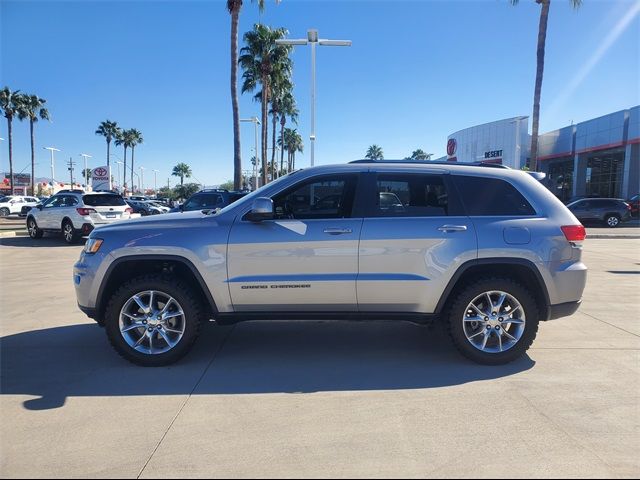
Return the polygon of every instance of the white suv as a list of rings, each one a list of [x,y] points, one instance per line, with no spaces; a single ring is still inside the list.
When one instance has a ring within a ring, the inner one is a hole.
[[[34,207],[39,201],[36,197],[30,196],[5,196],[0,198],[0,217],[5,217],[12,214],[20,214],[23,206],[29,206]]]
[[[88,235],[95,227],[121,220],[130,218],[133,211],[120,195],[107,192],[79,193],[60,193],[53,196],[43,203],[30,210],[27,217],[27,227],[30,237],[36,239],[41,238],[44,232],[62,232],[66,243],[74,243],[82,236]]]

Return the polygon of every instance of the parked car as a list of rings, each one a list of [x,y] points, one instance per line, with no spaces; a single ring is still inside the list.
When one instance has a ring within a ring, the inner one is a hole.
[[[449,163],[397,164],[372,162],[314,167],[286,175],[219,211],[203,210],[118,223],[99,228],[91,234],[73,271],[78,307],[104,327],[112,345],[124,358],[144,366],[168,365],[186,354],[197,338],[201,323],[214,318],[220,325],[254,319],[367,319],[407,320],[422,323],[443,322],[459,352],[476,362],[495,365],[506,363],[523,355],[535,339],[539,322],[570,315],[578,309],[586,280],[586,268],[581,259],[585,230],[573,214],[539,182],[523,171]]]
[[[134,213],[140,214],[142,216],[154,215],[164,213],[164,211],[147,202],[137,201],[127,199],[126,202],[132,209]]]
[[[89,234],[95,227],[115,222],[119,220],[128,219],[133,211],[119,194],[96,192],[94,193],[58,193],[45,202],[31,209],[27,214],[27,229],[31,238],[38,239],[42,237],[44,232],[62,232],[66,243],[76,243],[81,237]]]
[[[20,214],[24,206],[29,206],[31,207],[37,205],[39,201],[36,197],[32,196],[27,196],[11,195],[9,196],[3,196],[0,200],[0,217],[5,217],[12,214]]]
[[[158,213],[167,213],[171,210],[170,207],[169,207],[165,205],[161,202],[154,200],[148,200],[144,202],[151,206],[155,209],[158,210]]]
[[[612,228],[618,227],[623,222],[629,220],[631,213],[631,206],[622,199],[604,198],[587,198],[573,202],[566,206],[581,222],[598,222],[603,223]]]
[[[207,210],[220,208],[224,208],[248,194],[246,191],[229,191],[222,189],[205,189],[193,195],[181,205],[172,209],[171,212],[184,212],[200,210]]]
[[[631,208],[631,214],[634,218],[639,216],[640,208],[640,194],[636,194],[629,199],[627,201]]]

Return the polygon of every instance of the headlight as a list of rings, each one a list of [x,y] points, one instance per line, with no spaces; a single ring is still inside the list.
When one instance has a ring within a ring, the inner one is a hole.
[[[86,243],[84,248],[84,252],[88,254],[93,254],[97,252],[100,248],[103,242],[103,240],[102,239],[94,238],[89,238]]]

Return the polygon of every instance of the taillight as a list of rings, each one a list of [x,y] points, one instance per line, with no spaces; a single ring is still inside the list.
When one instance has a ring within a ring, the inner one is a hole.
[[[563,232],[567,241],[572,242],[580,242],[586,239],[586,231],[583,225],[579,224],[581,225],[576,225],[562,226],[561,229]]]
[[[91,214],[92,213],[96,213],[96,210],[91,208],[76,208],[77,212],[82,216],[87,216]]]
[[[626,203],[625,204],[627,210],[632,210],[632,206],[630,204]]]
[[[131,208],[127,208],[126,207],[125,212],[131,214],[133,213],[133,209]]]

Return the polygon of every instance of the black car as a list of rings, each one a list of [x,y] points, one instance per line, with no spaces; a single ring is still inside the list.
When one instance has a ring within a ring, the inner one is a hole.
[[[223,208],[250,193],[246,191],[229,191],[221,189],[207,189],[196,193],[181,205],[171,210],[171,212],[191,211],[202,210],[207,210]]]
[[[620,223],[628,220],[631,216],[631,206],[622,199],[604,198],[585,198],[568,204],[567,207],[582,223],[593,222],[601,222],[612,228],[618,227]]]
[[[148,203],[140,201],[136,201],[127,199],[126,202],[133,210],[133,213],[138,213],[142,216],[153,215],[162,213],[158,208]]]

